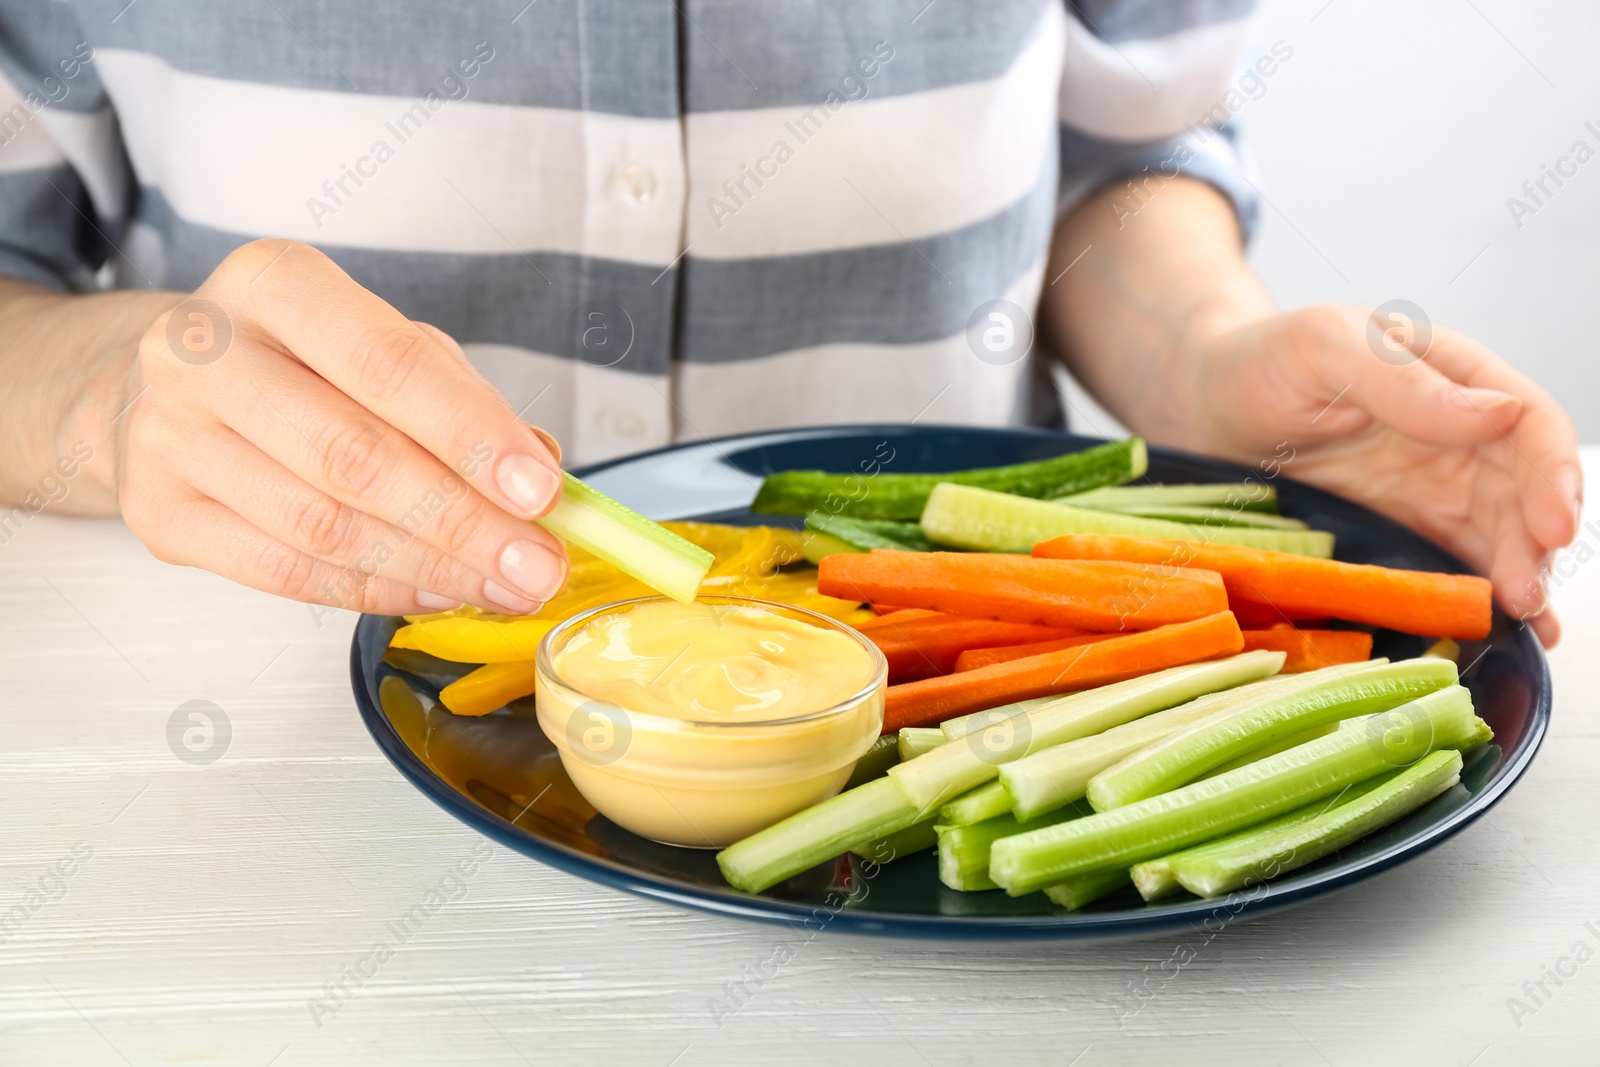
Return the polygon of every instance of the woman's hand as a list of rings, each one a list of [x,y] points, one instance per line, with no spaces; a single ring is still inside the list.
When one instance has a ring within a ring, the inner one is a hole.
[[[250,586],[300,601],[389,615],[437,610],[469,602],[506,613],[528,613],[562,589],[568,569],[558,540],[531,522],[555,505],[561,485],[555,441],[521,422],[500,395],[474,371],[459,346],[438,329],[406,319],[311,247],[282,240],[250,243],[231,254],[196,292],[150,324],[135,352],[104,368],[93,405],[116,463],[91,470],[113,488],[125,521],[159,559],[205,568]]]
[[[1276,315],[1195,338],[1177,350],[1167,386],[1195,399],[1172,432],[1154,435],[1185,447],[1250,463],[1276,457],[1286,474],[1356,500],[1423,532],[1493,580],[1497,600],[1512,616],[1526,619],[1547,647],[1556,643],[1560,625],[1546,608],[1544,577],[1549,555],[1575,537],[1582,487],[1574,427],[1552,397],[1481,344],[1453,331],[1351,308],[1322,306]]]

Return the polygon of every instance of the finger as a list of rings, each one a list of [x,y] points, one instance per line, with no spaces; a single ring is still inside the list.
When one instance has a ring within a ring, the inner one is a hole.
[[[1338,408],[1355,407],[1407,437],[1423,443],[1450,447],[1473,446],[1499,440],[1517,421],[1522,408],[1519,398],[1500,390],[1462,387],[1406,349],[1391,357],[1387,349],[1377,352],[1365,316],[1351,308],[1317,308],[1296,314],[1290,341],[1304,368],[1317,379],[1322,391],[1330,397],[1331,415],[1339,415]],[[1340,419],[1319,417],[1324,433],[1333,437],[1345,431]]]
[[[1523,402],[1522,414],[1506,434],[1507,446],[1516,458],[1516,475],[1522,489],[1521,510],[1528,529],[1546,550],[1568,545],[1576,534],[1582,498],[1582,474],[1578,459],[1575,427],[1563,409],[1546,391],[1518,372],[1487,347],[1455,331],[1437,329],[1427,361],[1469,389],[1482,387],[1516,394]]]
[[[331,565],[274,539],[216,501],[196,494],[174,505],[167,531],[182,531],[181,544],[170,534],[159,536],[150,545],[153,554],[167,562],[206,569],[250,587],[290,599],[371,614],[398,615],[437,610],[432,600],[419,599],[417,591],[389,578]]]
[[[312,556],[345,569],[376,573],[421,591],[418,598],[435,597],[437,610],[447,610],[468,601],[495,611],[523,615],[537,609],[538,604],[504,589],[499,584],[410,534],[313,487],[231,430],[222,426],[182,454],[177,468],[195,489],[232,510],[270,536]]]
[[[356,283],[326,256],[304,245],[260,241],[264,248],[250,254],[249,270],[255,260],[281,255],[282,261],[244,290],[251,314],[289,352],[380,419],[398,428],[445,464],[459,471],[481,495],[522,518],[538,518],[559,499],[561,480],[557,461],[537,434],[524,424],[501,396],[460,355],[460,347],[444,345],[436,331],[420,326]]]
[[[496,583],[492,598],[503,609],[530,612],[560,591],[568,575],[565,551],[558,540],[534,523],[511,516],[407,436],[377,418],[302,365],[248,343],[235,343],[231,370],[210,380],[204,398],[218,419],[270,457],[325,494],[411,534]]]

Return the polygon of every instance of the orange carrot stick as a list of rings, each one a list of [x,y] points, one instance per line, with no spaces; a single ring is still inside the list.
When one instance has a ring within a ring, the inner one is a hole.
[[[877,603],[869,605],[871,610],[877,615],[885,615],[907,610],[918,610],[899,605]]]
[[[1488,635],[1492,621],[1492,592],[1489,580],[1478,576],[1405,570],[1340,562],[1239,546],[1200,542],[1099,535],[1071,535],[1036,544],[1033,555],[1041,558],[1083,561],[1122,560],[1179,569],[1201,567],[1221,573],[1231,601],[1261,604],[1290,616],[1339,618],[1426,636],[1479,639]]]
[[[858,631],[885,625],[903,623],[917,618],[941,616],[946,614],[929,609],[911,608],[899,608],[894,610],[877,614],[872,618],[853,625]]]
[[[1373,635],[1360,631],[1277,628],[1268,630],[1242,630],[1245,650],[1283,651],[1288,655],[1280,673],[1293,673],[1319,669],[1331,665],[1364,661],[1370,658]]]
[[[1309,622],[1326,621],[1326,614],[1318,618],[1298,613],[1285,612],[1267,604],[1230,597],[1229,608],[1234,612],[1242,629],[1265,629],[1277,626],[1292,626]]]
[[[999,647],[975,648],[962,652],[955,660],[954,671],[959,672],[990,666],[995,664],[1056,651],[1109,638],[1110,634],[1089,634],[1084,635]]]
[[[1244,642],[1232,614],[1224,611],[1204,618],[1178,623],[983,668],[888,687],[883,733],[891,733],[907,726],[933,726],[951,717],[1020,700],[1095,687],[1177,665],[1239,652]]]
[[[1226,592],[1218,575],[1204,571],[1150,567],[1139,563],[1047,560],[1012,554],[883,551],[825,557],[819,566],[818,589],[826,595],[869,602],[884,601],[969,616],[1089,631],[1143,630],[1226,611]]]
[[[969,650],[1074,636],[1079,632],[1030,624],[974,618],[913,609],[876,619],[858,629],[880,648],[888,662],[888,680],[891,685],[947,673],[954,669],[958,656]]]

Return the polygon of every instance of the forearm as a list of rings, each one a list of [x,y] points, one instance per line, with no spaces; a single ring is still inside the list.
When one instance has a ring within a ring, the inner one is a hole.
[[[1114,415],[1131,428],[1158,442],[1194,446],[1200,434],[1190,403],[1201,368],[1192,354],[1197,342],[1274,312],[1270,297],[1244,258],[1236,217],[1225,199],[1209,185],[1180,177],[1142,190],[1142,207],[1125,185],[1108,187],[1075,208],[1055,229],[1051,259],[1041,309],[1045,334],[1081,383]]]
[[[114,488],[114,422],[123,403],[125,380],[140,338],[153,320],[181,299],[179,294],[160,292],[118,292],[83,296],[60,294],[20,282],[0,280],[0,409],[0,505],[8,508],[44,497],[61,513],[114,514],[117,509]],[[64,479],[71,490],[55,496]]]

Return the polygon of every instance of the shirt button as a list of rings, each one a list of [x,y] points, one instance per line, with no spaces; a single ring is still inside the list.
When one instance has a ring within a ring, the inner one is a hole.
[[[614,177],[614,184],[623,198],[632,203],[641,204],[651,200],[657,190],[657,181],[655,173],[649,168],[639,163],[629,163],[619,168]]]

